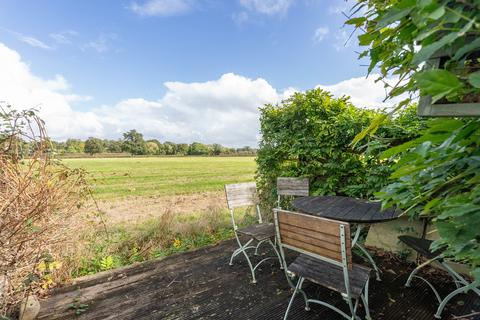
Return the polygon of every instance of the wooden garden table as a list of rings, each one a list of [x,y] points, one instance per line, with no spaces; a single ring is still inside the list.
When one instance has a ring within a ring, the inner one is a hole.
[[[389,209],[382,211],[380,202],[372,202],[348,197],[338,196],[307,196],[294,199],[292,204],[295,209],[300,212],[313,215],[354,224],[357,226],[355,234],[352,242],[352,246],[357,246],[370,262],[375,270],[378,282],[381,280],[380,271],[369,253],[365,248],[358,240],[362,229],[367,225],[393,220],[398,218],[400,211],[395,209]]]

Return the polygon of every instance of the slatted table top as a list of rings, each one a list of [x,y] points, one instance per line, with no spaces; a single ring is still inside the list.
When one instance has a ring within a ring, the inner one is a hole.
[[[338,196],[308,196],[294,199],[292,204],[295,209],[301,212],[335,220],[354,223],[363,223],[367,224],[383,222],[398,218],[400,211],[393,209],[389,209],[382,211],[380,202],[372,202],[348,197]]]

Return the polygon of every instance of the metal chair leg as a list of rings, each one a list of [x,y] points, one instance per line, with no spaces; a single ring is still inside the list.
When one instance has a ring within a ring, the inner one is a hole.
[[[301,282],[298,290],[302,295],[304,299],[305,303],[305,309],[306,311],[310,311],[310,308],[308,298],[306,294],[302,288],[305,279],[301,277]],[[299,281],[300,283],[300,280]]]
[[[239,238],[237,234],[235,232],[236,239],[239,246],[239,249],[235,250],[235,251],[230,260],[230,265],[234,264],[233,263],[233,258],[241,252],[242,253],[243,253],[246,259],[251,271],[252,277],[252,283],[256,283],[255,272],[253,271],[255,271],[253,267],[249,257],[245,250],[248,248],[248,244],[249,244],[254,240],[252,239],[251,239],[244,245],[241,243]]]
[[[258,250],[262,243],[266,242],[268,239],[264,239],[264,240],[259,241],[256,247],[255,248],[255,253],[254,253],[257,257],[258,253]]]
[[[441,315],[446,305],[452,298],[461,293],[464,293],[469,285],[467,285],[459,288],[453,291],[444,298],[441,302],[434,317],[438,319],[441,319]]]
[[[284,267],[282,261],[281,257],[277,249],[276,243],[275,245],[271,240],[272,239],[268,239],[269,244],[271,245],[278,259],[280,265],[280,269],[283,270]]]
[[[364,306],[366,315],[366,320],[371,320],[370,312],[369,307],[368,297],[369,287],[369,283],[370,279],[368,279],[365,286],[364,291],[364,292],[361,296],[362,302]]]
[[[380,270],[377,266],[375,262],[370,254],[361,244],[357,242],[356,245],[364,254],[368,260],[369,260],[375,271],[376,275],[376,279],[377,281],[381,281],[380,275],[381,271]]]
[[[231,267],[233,264],[233,260],[238,254],[244,250],[246,250],[252,248],[256,248],[253,246],[248,246],[253,240],[254,239],[250,239],[247,243],[246,242],[243,246],[237,236],[237,241],[239,245],[239,248],[238,248],[232,253],[229,264]]]
[[[303,282],[303,277],[300,277],[295,287],[294,291],[290,300],[286,311],[284,316],[283,320],[287,320],[288,314],[293,303],[295,297],[297,293],[297,292],[301,286],[301,285]]]
[[[406,287],[410,287],[410,284],[413,278],[414,276],[415,278],[416,273],[423,268],[438,259],[439,258],[435,258],[426,261],[416,267],[410,274],[405,284]]]

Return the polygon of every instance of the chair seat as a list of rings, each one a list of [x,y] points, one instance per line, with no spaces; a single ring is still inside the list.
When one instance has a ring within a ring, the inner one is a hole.
[[[264,240],[275,236],[275,228],[273,223],[263,223],[259,224],[254,224],[250,226],[244,228],[238,229],[236,231],[241,234],[247,235],[253,238],[258,241]]]
[[[434,241],[426,239],[410,236],[399,236],[398,239],[414,250],[416,251],[428,259],[432,259],[436,257],[441,254],[444,250],[439,249],[441,250],[431,251],[430,247],[433,242]]]
[[[323,286],[335,291],[346,294],[345,283],[344,279],[343,268],[321,260],[302,254],[287,268],[293,273],[319,285]],[[353,264],[352,270],[349,270],[350,293],[353,298],[358,298],[361,294],[369,278],[371,269],[357,264]]]

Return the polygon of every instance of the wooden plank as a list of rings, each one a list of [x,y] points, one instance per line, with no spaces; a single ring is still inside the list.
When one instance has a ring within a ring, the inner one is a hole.
[[[319,248],[323,248],[336,253],[341,254],[341,248],[339,243],[336,244],[322,240],[299,233],[292,232],[285,229],[283,224],[281,227],[282,240],[284,237],[298,241],[315,246]]]
[[[323,219],[318,221],[319,217],[297,214],[293,214],[279,210],[278,214],[278,218],[280,223],[284,223],[301,228],[315,231],[320,233],[327,234],[338,237],[340,236],[339,226],[340,222],[336,221]],[[320,224],[319,221],[325,222]],[[346,226],[348,224],[342,223]]]
[[[255,182],[248,182],[250,183],[229,184],[225,185],[225,189],[228,207],[231,209],[238,207],[256,205],[258,202],[258,200]]]
[[[281,177],[277,177],[277,195],[296,196],[309,196],[309,182],[308,178],[297,178]]]
[[[344,226],[345,234],[345,245],[348,269],[352,269],[351,240],[349,224],[339,221],[331,220],[319,217],[298,213],[279,210],[277,213],[281,242],[301,250],[319,255],[342,263],[341,247],[338,243],[334,243],[321,239],[330,238],[336,238],[340,241],[340,226]]]
[[[340,239],[339,237],[310,230],[287,224],[281,224],[282,231],[283,230],[301,234],[304,234],[316,239],[325,241],[334,244],[340,244]]]
[[[342,258],[341,253],[337,251],[333,251],[307,243],[282,235],[281,238],[282,244],[286,244],[305,251],[317,254],[317,255],[331,259],[342,263]]]

